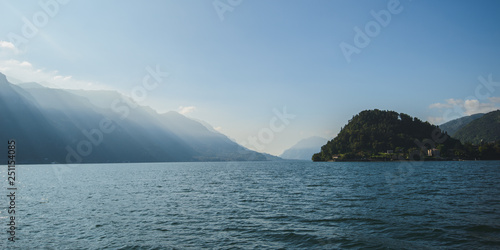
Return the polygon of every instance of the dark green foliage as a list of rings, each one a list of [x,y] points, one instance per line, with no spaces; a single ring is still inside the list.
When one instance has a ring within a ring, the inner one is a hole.
[[[464,143],[469,142],[473,144],[479,144],[482,142],[492,142],[500,140],[500,109],[486,114],[480,118],[477,119],[471,122],[457,131],[453,137],[460,140]]]
[[[439,126],[441,130],[446,132],[451,136],[453,137],[456,132],[460,129],[468,124],[473,121],[484,116],[484,113],[480,113],[472,115],[464,117],[463,117],[453,120],[450,121],[440,125]]]
[[[326,161],[333,160],[335,156],[340,160],[391,160],[404,158],[407,159],[409,154],[416,150],[421,151],[426,155],[428,149],[440,147],[441,156],[450,157],[454,154],[453,149],[461,147],[460,142],[449,137],[445,132],[443,135],[438,127],[405,114],[392,111],[383,111],[375,109],[364,111],[353,117],[345,127],[341,129],[337,137],[330,141],[320,149],[322,151],[312,156],[314,161]],[[385,153],[389,150],[393,151],[389,154]]]
[[[500,158],[500,141],[495,142],[497,143],[486,143],[478,147],[479,155],[481,160],[499,160]]]

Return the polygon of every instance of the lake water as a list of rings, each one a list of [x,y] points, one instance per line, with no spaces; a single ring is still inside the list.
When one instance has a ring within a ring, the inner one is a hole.
[[[54,165],[26,165],[17,167],[16,192],[16,242],[9,242],[7,232],[7,182],[3,181],[0,203],[0,249],[26,249],[34,247],[48,249],[158,249],[172,248],[185,249],[214,248],[218,249],[233,248],[295,248],[318,249],[347,248],[376,248],[413,249],[442,248],[485,249],[500,248],[500,161],[484,162],[364,163],[263,162],[219,163],[92,164],[76,166]],[[5,181],[7,166],[1,166],[0,176]]]

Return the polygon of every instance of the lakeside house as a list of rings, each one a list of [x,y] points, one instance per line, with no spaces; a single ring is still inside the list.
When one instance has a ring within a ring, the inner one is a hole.
[[[428,149],[427,154],[428,156],[433,157],[431,156],[438,157],[440,156],[440,151],[438,149],[434,148],[432,149]]]

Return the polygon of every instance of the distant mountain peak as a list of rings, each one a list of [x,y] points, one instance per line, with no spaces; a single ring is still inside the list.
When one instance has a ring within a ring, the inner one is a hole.
[[[163,115],[170,116],[185,117],[185,116],[175,111],[169,111],[162,114]]]
[[[473,121],[480,118],[486,114],[482,113],[478,113],[468,116],[466,116],[452,120],[438,126],[442,129],[442,130],[447,132],[450,136],[454,136],[455,133],[459,130]]]
[[[6,77],[6,75],[4,75],[4,74],[0,72],[0,84],[4,83],[3,84],[9,83]]]
[[[17,85],[23,88],[29,88],[36,89],[47,88],[43,86],[38,83],[34,82],[24,82],[26,83],[21,83]]]
[[[321,146],[328,141],[328,139],[321,137],[317,136],[313,136],[301,140],[297,142],[296,146],[305,147],[310,147],[317,146],[317,144],[322,144],[319,146]]]
[[[321,150],[321,146],[325,144],[328,140],[325,138],[314,136],[312,137],[306,138],[299,141],[293,146],[283,152],[280,156],[281,158],[288,159],[311,160],[313,154]]]
[[[496,110],[485,114],[461,127],[454,133],[453,137],[460,140],[463,143],[469,142],[473,144],[479,144],[482,142],[491,142],[500,140],[500,110]]]

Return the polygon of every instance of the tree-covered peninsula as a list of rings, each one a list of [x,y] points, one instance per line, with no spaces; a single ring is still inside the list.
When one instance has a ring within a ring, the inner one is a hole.
[[[460,141],[452,138],[436,126],[405,114],[392,111],[383,111],[376,109],[363,111],[353,117],[344,128],[343,127],[336,137],[321,148],[321,152],[317,153],[312,156],[312,161],[352,161],[361,160],[374,161],[399,160],[444,159],[452,159],[455,155],[455,151],[462,148]]]

